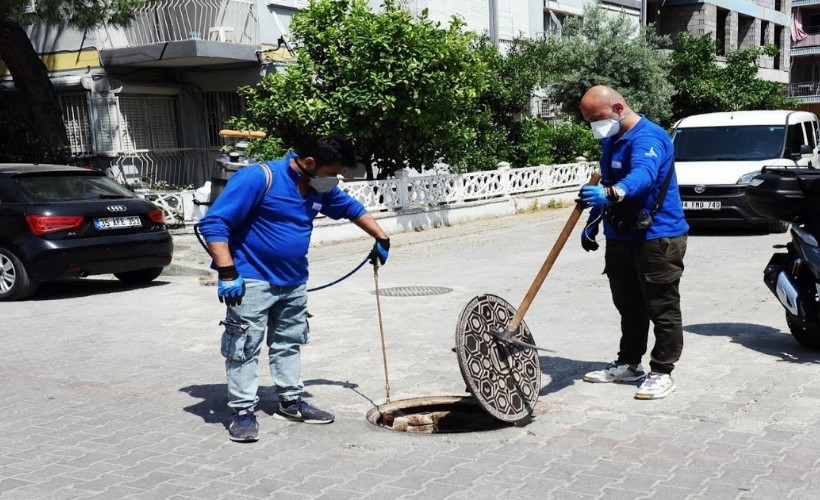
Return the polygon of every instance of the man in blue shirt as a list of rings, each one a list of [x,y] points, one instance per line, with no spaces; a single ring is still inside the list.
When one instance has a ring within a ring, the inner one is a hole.
[[[635,395],[636,399],[661,399],[672,393],[677,388],[670,374],[682,354],[683,340],[679,287],[689,227],[684,217],[675,174],[673,145],[667,133],[644,116],[633,112],[620,94],[608,86],[599,85],[588,90],[581,100],[580,111],[585,120],[590,123],[594,136],[603,141],[600,165],[602,184],[582,187],[578,200],[591,207],[589,219],[582,233],[582,246],[586,251],[597,250],[596,233],[603,218],[606,239],[605,266],[614,303],[621,316],[621,339],[617,359],[603,369],[585,374],[584,380],[588,382],[642,382]],[[654,325],[655,344],[650,356],[650,372],[647,376],[641,364],[642,356],[646,353],[650,320]]]
[[[230,440],[246,442],[258,440],[258,425],[253,412],[258,401],[258,358],[266,335],[269,352],[269,369],[279,399],[274,418],[309,423],[331,423],[335,418],[329,413],[321,410],[301,399],[304,387],[301,375],[300,346],[309,342],[306,284],[308,277],[308,252],[314,218],[320,213],[333,219],[348,218],[376,240],[370,255],[372,263],[385,264],[391,241],[364,206],[339,188],[337,176],[355,165],[355,156],[350,142],[330,137],[307,137],[282,159],[245,167],[234,174],[198,226],[213,257],[213,265],[218,273],[217,293],[220,301],[228,305],[220,348],[225,361],[229,399],[228,406],[234,411],[229,430]]]

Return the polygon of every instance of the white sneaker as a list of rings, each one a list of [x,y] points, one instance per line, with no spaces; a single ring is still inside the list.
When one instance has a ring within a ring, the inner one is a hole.
[[[676,390],[676,385],[670,374],[656,372],[652,371],[646,378],[640,386],[635,395],[635,399],[660,399],[664,398]]]
[[[610,383],[615,382],[619,383],[628,382],[635,382],[641,380],[646,376],[641,364],[636,365],[620,364],[615,361],[606,366],[603,370],[593,371],[585,374],[583,380],[587,382],[598,383]]]

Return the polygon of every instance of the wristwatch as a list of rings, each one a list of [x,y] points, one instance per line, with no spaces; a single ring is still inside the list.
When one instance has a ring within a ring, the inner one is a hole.
[[[605,194],[607,199],[612,202],[615,203],[619,202],[623,200],[625,196],[625,190],[616,184],[616,185],[605,187]]]

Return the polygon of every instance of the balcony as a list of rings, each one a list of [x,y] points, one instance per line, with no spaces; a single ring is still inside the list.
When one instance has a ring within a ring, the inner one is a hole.
[[[816,103],[820,102],[820,82],[814,82],[811,81],[807,82],[792,83],[788,85],[788,95],[797,99],[802,103]]]
[[[177,67],[184,66],[218,65],[257,62],[255,51],[259,46],[259,27],[255,0],[165,0],[145,3],[137,9],[134,22],[126,28],[105,27],[99,30],[100,54],[104,65],[161,66]]]

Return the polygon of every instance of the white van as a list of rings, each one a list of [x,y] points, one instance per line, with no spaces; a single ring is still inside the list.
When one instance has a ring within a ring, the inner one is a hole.
[[[755,213],[749,206],[745,197],[745,189],[752,177],[760,172],[764,166],[786,162],[808,168],[820,168],[820,149],[818,145],[818,119],[815,114],[803,111],[774,110],[770,111],[749,111],[723,112],[689,116],[677,122],[672,133],[675,152],[675,168],[686,220],[693,226],[719,225],[729,223],[733,226],[749,226],[766,225],[771,231],[784,232],[787,228],[786,224]]]

